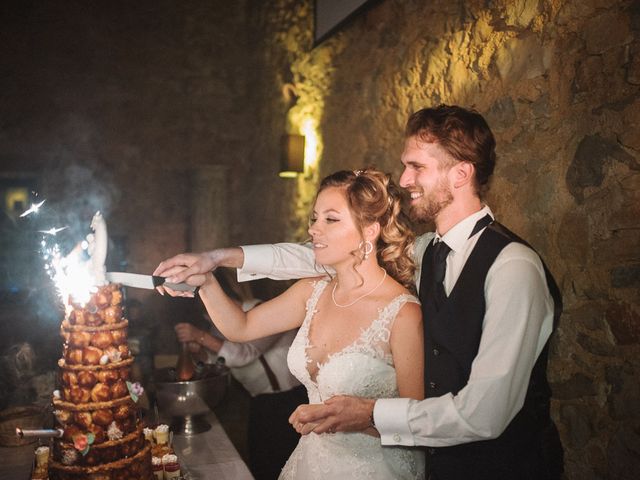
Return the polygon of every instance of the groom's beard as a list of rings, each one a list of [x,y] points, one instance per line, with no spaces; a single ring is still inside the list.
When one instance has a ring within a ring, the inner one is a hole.
[[[419,203],[410,205],[409,215],[411,220],[415,222],[423,222],[434,221],[438,214],[445,208],[453,202],[453,196],[444,180],[439,180],[434,189],[428,192],[425,192]]]

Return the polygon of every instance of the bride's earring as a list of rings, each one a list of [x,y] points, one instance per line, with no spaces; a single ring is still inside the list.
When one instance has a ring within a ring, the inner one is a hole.
[[[364,254],[364,259],[366,260],[373,251],[374,248],[372,242],[371,242],[367,240],[366,241],[360,242],[359,248]]]

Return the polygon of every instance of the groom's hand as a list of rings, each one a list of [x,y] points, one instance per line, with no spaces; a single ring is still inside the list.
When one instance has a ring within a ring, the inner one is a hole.
[[[312,431],[317,434],[326,433],[364,431],[370,427],[375,400],[348,396],[337,396],[329,399],[324,404],[299,406],[290,417],[289,421],[299,433],[306,434]]]

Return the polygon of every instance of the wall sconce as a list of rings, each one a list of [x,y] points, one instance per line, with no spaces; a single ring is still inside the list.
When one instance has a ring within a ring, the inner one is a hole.
[[[291,134],[287,134],[282,136],[282,149],[281,166],[279,174],[280,178],[295,178],[300,174],[304,173],[305,143],[305,138],[303,135]]]

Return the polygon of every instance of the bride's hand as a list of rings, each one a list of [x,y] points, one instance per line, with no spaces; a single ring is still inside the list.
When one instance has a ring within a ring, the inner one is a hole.
[[[302,412],[316,412],[316,415],[320,416],[322,411],[326,407],[322,404],[316,404],[310,405],[307,404],[298,406],[291,416],[289,418],[289,422],[297,432],[302,435],[306,435],[312,432],[319,424],[315,422],[305,422],[301,421],[301,414],[305,414]]]
[[[347,396],[337,396],[329,399],[324,404],[304,405],[299,406],[290,417],[289,421],[299,433],[305,434],[311,431],[318,434],[325,433],[364,431],[370,428],[373,409],[376,400]]]

